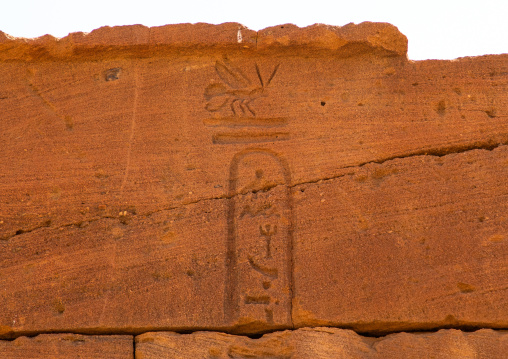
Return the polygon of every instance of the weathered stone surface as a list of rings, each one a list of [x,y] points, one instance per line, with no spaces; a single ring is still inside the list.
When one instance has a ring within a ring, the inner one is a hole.
[[[0,232],[0,336],[5,338],[44,331],[98,333],[202,329],[253,332],[311,325],[333,325],[374,332],[447,327],[508,328],[508,207],[508,54],[446,61],[408,62],[405,37],[389,24],[365,24],[335,28],[323,25],[300,29],[288,24],[254,33],[237,24],[212,25],[183,25],[148,29],[141,26],[99,29],[89,34],[72,34],[63,39],[0,39],[0,156]]]
[[[288,331],[266,334],[258,339],[211,332],[200,332],[187,335],[166,332],[148,333],[136,337],[136,359],[190,358],[269,358],[285,359],[294,358],[310,358],[323,359],[327,358],[362,359],[422,359],[431,358],[454,359],[473,358],[504,359],[508,350],[508,333],[484,329],[470,333],[454,330],[441,330],[435,333],[423,334],[400,333],[378,338],[363,337],[352,331],[332,328],[307,328],[294,331]]]
[[[395,26],[385,23],[364,22],[358,25],[351,24],[341,27],[317,24],[301,29],[291,24],[269,27],[257,33],[237,23],[226,23],[219,25],[212,25],[203,23],[193,24],[181,24],[148,28],[141,25],[109,27],[102,27],[87,34],[80,32],[70,34],[66,37],[59,39],[49,35],[34,39],[13,38],[0,31],[0,60],[7,61],[19,60],[26,61],[83,60],[111,59],[117,57],[133,57],[164,56],[176,51],[177,56],[183,56],[185,52],[190,50],[193,56],[200,56],[209,51],[221,51],[238,50],[245,52],[252,50],[265,53],[272,51],[288,50],[292,53],[302,50],[308,54],[310,49],[315,55],[321,51],[342,57],[357,54],[366,54],[371,53],[384,56],[404,56],[407,51],[407,39]]]
[[[20,337],[12,341],[0,341],[0,357],[7,359],[72,359],[77,358],[112,359],[134,359],[133,341],[134,337],[125,335],[103,336],[88,336],[73,334],[42,334],[32,338]]]
[[[418,156],[399,159],[352,169],[350,174],[327,181],[295,187],[295,206],[298,210],[304,202],[305,215],[297,217],[298,234],[294,248],[294,273],[295,283],[293,321],[296,326],[321,325],[338,325],[369,332],[463,326],[508,328],[507,308],[508,248],[508,146],[502,146],[492,151],[476,150],[442,156]]]

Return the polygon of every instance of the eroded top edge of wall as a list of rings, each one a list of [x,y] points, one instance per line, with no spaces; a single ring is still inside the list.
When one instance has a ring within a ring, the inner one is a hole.
[[[274,26],[255,32],[238,23],[225,23],[218,25],[202,23],[169,25],[151,28],[142,25],[102,27],[89,33],[77,32],[59,39],[49,35],[31,39],[12,37],[0,31],[0,61],[28,61],[96,59],[114,57],[146,57],[162,55],[176,51],[180,53],[188,51],[207,51],[282,52],[296,55],[325,53],[340,57],[347,57],[365,54],[371,54],[384,57],[407,57],[408,40],[393,24],[364,22],[359,24],[350,24],[340,27],[321,24],[300,28],[292,24]]]

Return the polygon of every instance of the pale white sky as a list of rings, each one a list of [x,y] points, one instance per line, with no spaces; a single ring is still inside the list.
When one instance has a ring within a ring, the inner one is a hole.
[[[143,0],[82,0],[78,1],[66,0],[2,0],[0,15],[0,30],[17,37],[37,37],[48,33],[57,37],[64,37],[70,32],[82,31],[87,32],[102,26],[141,24],[148,26],[157,26],[175,23],[198,22],[219,23],[232,21],[241,23],[254,30],[285,23],[293,23],[301,27],[316,23],[323,23],[340,26],[352,22],[373,21],[390,22],[409,38],[409,58],[414,60],[427,59],[451,59],[459,57],[491,54],[508,53],[508,0],[421,0],[417,1],[385,0],[327,0],[284,1],[268,0],[207,1],[189,0],[167,1]]]

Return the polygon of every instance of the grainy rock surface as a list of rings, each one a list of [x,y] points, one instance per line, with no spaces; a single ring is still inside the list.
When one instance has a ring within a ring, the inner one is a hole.
[[[378,164],[368,164],[343,176],[315,184],[296,185],[294,194],[296,210],[299,214],[304,202],[306,214],[297,218],[298,235],[294,247],[294,289],[293,322],[297,327],[310,325],[339,325],[370,332],[447,327],[507,327],[508,230],[508,146],[502,146],[492,151],[476,150],[442,156],[419,156],[393,160]]]
[[[504,359],[508,350],[508,333],[484,329],[471,333],[466,333],[456,330],[441,330],[435,333],[423,334],[400,333],[378,338],[363,337],[352,331],[332,328],[307,328],[294,331],[287,331],[267,334],[258,339],[230,335],[222,333],[202,332],[185,335],[170,333],[146,333],[136,338],[136,358],[142,359],[189,358],[265,358],[282,359],[297,358],[376,359],[463,359],[467,358]]]
[[[318,325],[343,327],[378,335],[402,330],[508,328],[508,54],[446,61],[407,61],[407,40],[393,25],[372,23],[335,27],[317,25],[302,29],[287,24],[255,32],[230,22],[219,26],[203,24],[149,28],[138,26],[99,29],[89,34],[76,33],[64,38],[15,39],[0,33],[0,304],[0,338],[10,338],[44,332],[123,333],[139,334],[148,331],[216,330],[249,333]]]
[[[133,342],[133,337],[116,335],[112,336],[88,336],[73,334],[42,334],[32,338],[20,337],[12,341],[0,341],[0,357],[6,359],[74,359],[83,358],[106,359],[134,359]]]

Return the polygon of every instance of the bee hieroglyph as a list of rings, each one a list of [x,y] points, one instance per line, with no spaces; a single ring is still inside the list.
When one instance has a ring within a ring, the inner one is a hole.
[[[222,61],[217,61],[215,67],[217,74],[224,83],[213,83],[206,87],[204,95],[208,102],[204,108],[211,112],[219,111],[228,105],[235,116],[242,114],[255,116],[256,114],[252,108],[251,103],[258,98],[266,96],[265,90],[269,85],[274,77],[279,67],[279,63],[274,69],[266,82],[263,79],[259,66],[255,64],[256,73],[259,80],[260,85],[254,85],[248,77],[239,69],[233,66],[227,58]]]

